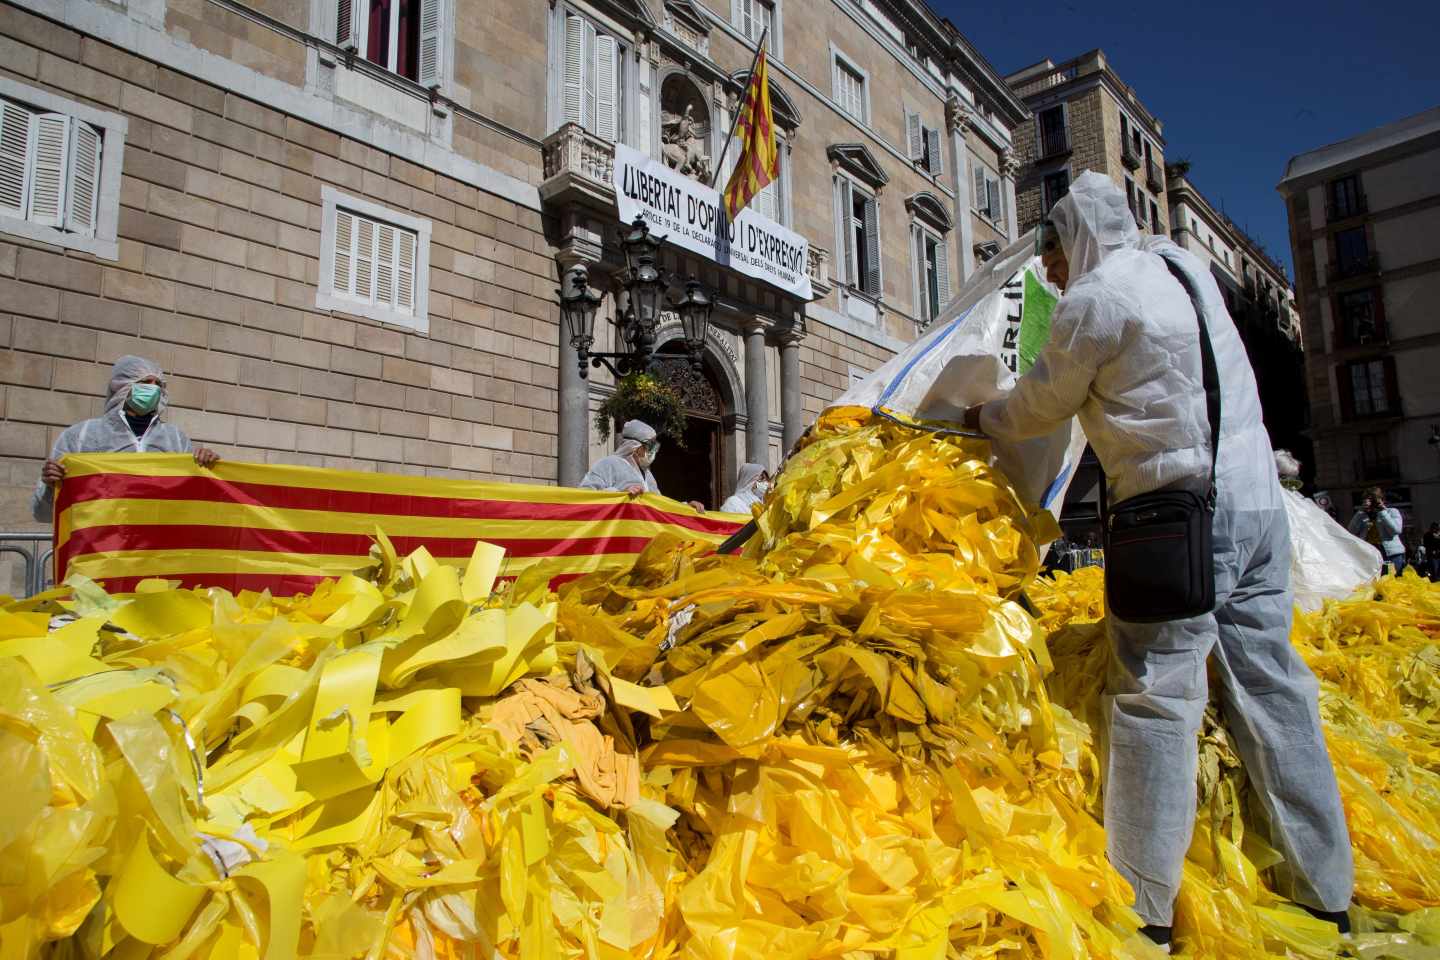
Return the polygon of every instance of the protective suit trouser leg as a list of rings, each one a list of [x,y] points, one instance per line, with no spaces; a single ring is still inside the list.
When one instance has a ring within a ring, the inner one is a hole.
[[[1107,684],[1109,751],[1105,809],[1108,851],[1111,861],[1136,890],[1136,910],[1147,924],[1169,925],[1196,816],[1197,735],[1208,697],[1206,659],[1215,650],[1232,733],[1270,816],[1276,844],[1295,876],[1295,897],[1309,905],[1332,911],[1348,907],[1353,874],[1349,844],[1331,765],[1323,743],[1316,702],[1317,682],[1290,645],[1289,544],[1284,511],[1227,511],[1222,507],[1214,520],[1217,610],[1210,615],[1162,624],[1131,624],[1109,617],[1107,622],[1113,653]]]
[[[1198,753],[1197,736],[1207,701],[1206,656],[1215,643],[1216,627],[1212,616],[1161,624],[1131,624],[1110,616],[1106,623],[1113,650],[1107,680],[1108,720],[1108,768],[1104,799],[1108,857],[1135,890],[1137,911],[1146,924],[1171,926],[1175,898],[1195,820]]]
[[[1288,520],[1281,512],[1275,516],[1243,513],[1238,519],[1259,528],[1240,532],[1256,544],[1251,564],[1216,615],[1219,641],[1213,655],[1229,727],[1251,783],[1268,817],[1272,844],[1286,859],[1277,871],[1292,900],[1323,911],[1343,911],[1349,906],[1353,889],[1353,855],[1334,771],[1325,743],[1318,708],[1318,682],[1290,642],[1291,595],[1288,589],[1290,562]]]

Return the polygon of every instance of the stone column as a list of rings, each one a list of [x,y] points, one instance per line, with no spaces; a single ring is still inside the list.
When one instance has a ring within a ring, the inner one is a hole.
[[[1012,243],[1018,238],[1019,234],[1015,192],[1015,181],[1020,165],[1013,151],[1007,150],[1001,154],[1000,165],[1001,169],[1004,211],[1007,238]]]
[[[765,323],[758,318],[751,318],[743,323],[744,343],[745,395],[747,424],[745,449],[747,462],[765,463],[768,455],[768,430],[769,424],[766,361]]]
[[[559,408],[558,413],[558,483],[562,486],[577,487],[589,467],[589,428],[588,381],[580,376],[577,352],[564,335],[564,327],[562,323],[558,357]]]
[[[804,336],[803,329],[793,324],[782,329],[779,334],[783,447],[782,456],[787,455],[801,435],[805,428],[801,387],[799,346]]]
[[[951,260],[958,262],[960,282],[967,280],[975,268],[973,222],[971,212],[971,200],[972,178],[965,135],[974,111],[953,93],[946,101],[946,118],[953,161],[950,165],[955,202],[955,219],[959,249],[951,253]]]

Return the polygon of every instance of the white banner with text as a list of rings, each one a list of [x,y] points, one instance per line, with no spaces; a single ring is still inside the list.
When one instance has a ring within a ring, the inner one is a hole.
[[[615,148],[614,184],[620,221],[627,224],[642,215],[653,232],[679,247],[767,283],[807,302],[814,298],[807,270],[808,240],[749,208],[743,209],[732,224],[726,222],[721,193],[619,143]]]

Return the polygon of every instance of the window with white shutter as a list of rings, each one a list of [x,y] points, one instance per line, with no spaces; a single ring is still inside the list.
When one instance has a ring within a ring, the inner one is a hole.
[[[973,209],[983,215],[989,215],[988,198],[985,170],[978,160],[972,156],[971,161],[971,168],[973,172],[972,192],[971,201]]]
[[[358,315],[423,331],[428,330],[428,247],[431,230],[431,222],[386,209],[366,201],[340,194],[331,187],[322,189],[324,212],[322,224],[321,277],[316,301],[317,307]]]
[[[775,32],[775,4],[766,0],[732,0],[732,23],[746,39],[753,43],[758,43],[762,36],[767,36],[766,49],[773,55],[778,56],[777,39]]]
[[[0,76],[0,231],[64,247],[83,250],[105,259],[117,259],[118,197],[125,119]]]
[[[877,299],[881,296],[882,283],[878,207],[875,198],[863,191],[844,176],[836,176],[834,180],[834,204],[837,233],[837,250],[841,252],[836,279],[856,291]]]
[[[912,225],[912,234],[914,239],[912,252],[915,271],[916,314],[922,327],[932,322],[951,298],[948,250],[946,241],[916,221]]]
[[[918,114],[906,110],[905,115],[907,142],[909,159],[918,162],[923,160],[925,146],[923,129]]]
[[[615,37],[600,30],[586,18],[573,13],[565,13],[561,70],[561,98],[562,122],[578,123],[588,131],[608,141],[619,142],[623,136],[623,82],[624,44]]]
[[[860,70],[837,54],[833,57],[833,96],[840,109],[860,123],[865,123],[867,119],[865,90],[866,78]]]
[[[972,154],[971,165],[973,173],[972,196],[972,206],[975,211],[998,226],[1003,225],[1002,183],[998,175]]]
[[[335,19],[335,42],[341,48],[359,53],[364,59],[388,71],[433,89],[443,85],[444,60],[447,49],[445,0],[332,0]]]
[[[944,167],[943,160],[941,135],[938,129],[925,128],[924,133],[926,145],[925,152],[925,165],[928,172],[936,177],[942,175]]]

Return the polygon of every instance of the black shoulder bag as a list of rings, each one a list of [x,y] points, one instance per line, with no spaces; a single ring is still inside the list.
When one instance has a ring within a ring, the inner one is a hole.
[[[1183,619],[1210,612],[1215,604],[1213,544],[1213,520],[1216,502],[1216,474],[1221,418],[1221,394],[1217,367],[1198,293],[1187,275],[1162,255],[1165,265],[1189,295],[1198,322],[1203,378],[1213,457],[1206,495],[1184,490],[1161,490],[1130,497],[1107,511],[1102,481],[1102,516],[1107,610],[1126,622],[1151,623]]]

